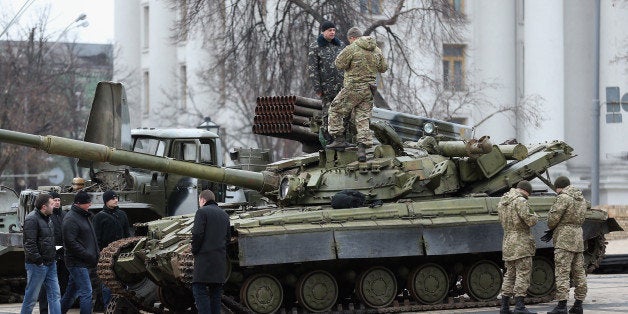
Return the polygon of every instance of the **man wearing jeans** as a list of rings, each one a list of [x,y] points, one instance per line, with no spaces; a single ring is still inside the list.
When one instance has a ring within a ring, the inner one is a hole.
[[[46,194],[39,194],[35,201],[35,205],[36,209],[31,212],[25,217],[23,231],[23,246],[25,254],[25,266],[27,273],[27,281],[21,313],[32,313],[32,312],[43,284],[46,288],[49,312],[57,314],[61,312],[59,300],[60,296],[60,290],[57,277],[57,272],[55,260],[56,254],[54,238],[54,227],[51,222],[50,217],[53,211],[53,202],[50,195]]]
[[[227,270],[227,260],[226,247],[230,240],[230,222],[228,214],[217,205],[213,191],[205,190],[199,194],[199,203],[202,207],[197,210],[194,221],[192,231],[191,251],[194,256],[194,265],[192,287],[194,297],[198,313],[209,314],[221,314],[221,298],[223,285],[226,280]]]
[[[92,288],[89,273],[89,268],[96,266],[99,255],[99,251],[93,226],[91,221],[92,215],[89,211],[91,204],[91,197],[86,191],[79,191],[76,195],[72,207],[64,217],[62,228],[65,251],[65,262],[70,274],[68,285],[61,301],[61,307],[62,313],[66,313],[78,297],[79,301],[81,314],[88,314],[92,312]]]
[[[93,223],[98,243],[100,249],[103,249],[113,242],[131,236],[128,218],[125,212],[119,209],[118,204],[118,196],[113,190],[109,190],[103,193],[103,201],[104,205],[102,210],[95,215],[93,219]],[[106,309],[111,299],[111,291],[106,285],[102,284],[102,296],[105,310]]]

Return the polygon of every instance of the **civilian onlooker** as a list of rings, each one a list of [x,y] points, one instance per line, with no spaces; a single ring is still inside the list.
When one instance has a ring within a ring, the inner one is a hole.
[[[31,313],[37,301],[42,285],[46,286],[48,306],[50,313],[61,313],[60,302],[60,291],[57,276],[56,253],[54,239],[54,227],[50,217],[53,211],[53,202],[51,196],[47,194],[39,194],[35,201],[35,209],[25,217],[23,231],[23,246],[25,254],[25,266],[27,273],[27,282],[25,290],[24,300],[22,304],[21,313]]]
[[[69,282],[65,292],[61,300],[61,307],[62,313],[66,313],[78,297],[79,301],[81,314],[88,314],[92,312],[92,287],[89,275],[89,269],[95,267],[98,261],[99,251],[95,233],[92,223],[92,214],[88,211],[91,204],[91,197],[86,191],[79,191],[76,195],[72,207],[64,217],[62,229],[65,252],[65,262],[70,274]]]

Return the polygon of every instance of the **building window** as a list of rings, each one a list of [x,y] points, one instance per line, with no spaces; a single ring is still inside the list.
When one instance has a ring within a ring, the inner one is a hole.
[[[460,91],[464,89],[464,53],[465,45],[443,45],[443,82],[446,90]]]
[[[182,109],[186,109],[187,103],[188,90],[187,79],[187,70],[186,65],[182,65],[180,66],[179,75],[179,96],[180,108]]]
[[[369,13],[373,15],[380,15],[382,11],[382,0],[360,0],[359,5],[360,3],[360,12],[363,13]]]
[[[143,10],[143,33],[142,31],[143,37],[143,48],[145,49],[149,48],[149,7],[144,5]]]
[[[148,71],[144,71],[143,76],[143,96],[144,112],[145,114],[149,114],[150,110],[150,103],[149,94],[150,96],[149,89],[149,73]]]

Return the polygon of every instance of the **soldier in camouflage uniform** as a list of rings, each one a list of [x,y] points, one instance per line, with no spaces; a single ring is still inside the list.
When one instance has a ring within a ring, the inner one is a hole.
[[[520,313],[531,313],[525,308],[524,299],[530,284],[530,279],[532,267],[532,258],[535,254],[535,241],[531,233],[531,229],[538,221],[538,215],[532,211],[528,204],[527,199],[532,190],[531,184],[527,181],[523,180],[517,184],[517,187],[512,189],[503,195],[498,204],[498,213],[501,224],[504,230],[502,254],[506,270],[502,287],[501,309],[499,314]],[[516,302],[515,312],[510,312],[509,305],[510,300],[514,295]]]
[[[327,132],[329,105],[342,88],[343,78],[343,71],[337,68],[334,64],[335,59],[345,46],[343,42],[335,37],[336,29],[334,24],[330,21],[326,21],[321,24],[321,33],[316,40],[310,44],[308,55],[308,75],[312,82],[315,91],[322,101],[322,117],[321,136],[328,142],[332,139]],[[326,144],[321,140],[322,145]]]
[[[582,224],[584,223],[587,207],[587,203],[581,191],[572,185],[567,177],[559,176],[554,183],[558,195],[548,214],[548,226],[553,233],[555,265],[556,299],[559,300],[558,305],[549,314],[567,313],[566,303],[569,296],[570,282],[570,273],[575,287],[574,293],[575,303],[568,313],[583,313],[582,303],[587,294],[587,285],[583,254],[584,249]]]
[[[357,131],[358,153],[358,161],[366,161],[365,148],[372,145],[372,138],[369,126],[373,103],[373,96],[370,88],[376,84],[376,74],[384,72],[389,69],[381,50],[377,45],[375,39],[369,36],[362,36],[362,32],[354,26],[348,32],[347,36],[351,44],[344,49],[337,57],[335,63],[337,68],[345,70],[344,84],[343,88],[330,105],[329,114],[329,124],[328,131],[335,141],[326,148],[339,149],[345,149],[348,145],[345,140],[345,129],[343,125],[343,118],[351,115],[354,120]]]

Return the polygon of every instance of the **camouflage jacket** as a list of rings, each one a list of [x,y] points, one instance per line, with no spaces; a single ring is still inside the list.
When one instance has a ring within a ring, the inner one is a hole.
[[[563,189],[557,197],[548,214],[548,227],[554,230],[553,237],[554,247],[573,252],[583,252],[584,248],[582,224],[584,224],[587,207],[587,203],[581,191],[577,188],[570,185]]]
[[[363,36],[354,41],[351,45],[347,46],[338,56],[335,61],[336,68],[345,70],[344,83],[344,87],[364,87],[376,83],[376,74],[384,72],[389,68],[380,48],[377,47],[375,39],[369,36]]]
[[[538,215],[531,210],[527,202],[527,198],[516,189],[513,188],[502,196],[498,204],[498,213],[501,224],[504,230],[504,235],[502,245],[502,258],[505,262],[535,255],[535,241],[531,233],[531,227],[537,223],[538,219]]]
[[[321,34],[314,42],[310,44],[308,55],[308,75],[312,82],[315,92],[322,93],[323,102],[330,102],[339,92],[342,88],[343,78],[343,71],[338,69],[334,64],[335,59],[345,46],[343,42],[336,38],[329,42]]]

